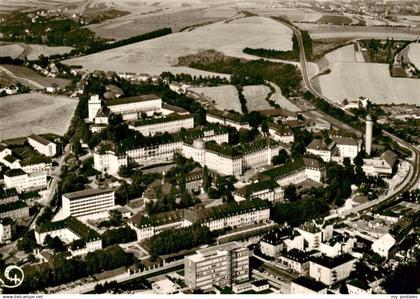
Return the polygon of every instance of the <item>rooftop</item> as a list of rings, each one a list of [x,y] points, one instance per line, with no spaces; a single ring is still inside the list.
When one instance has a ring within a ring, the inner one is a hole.
[[[146,95],[142,95],[130,97],[120,98],[106,101],[106,105],[108,106],[111,106],[125,104],[140,102],[156,100],[160,99],[160,97],[154,94],[150,94]]]
[[[398,156],[394,152],[390,150],[386,150],[381,156],[381,158],[385,160],[390,167],[393,168],[397,160],[398,160]]]
[[[327,268],[332,269],[351,261],[355,259],[354,257],[349,254],[346,253],[335,257],[330,257],[323,255],[324,256],[313,257],[312,256],[311,261],[315,263],[323,266]]]
[[[278,167],[277,167],[261,172],[261,175],[264,176],[271,177],[272,179],[276,179],[289,174],[293,172],[305,169],[305,167],[317,168],[320,169],[323,167],[323,163],[318,160],[310,158],[302,158],[292,161],[288,162]]]
[[[184,113],[188,113],[188,111],[187,110],[183,108],[178,106],[172,105],[165,103],[163,103],[162,106],[162,108],[173,111],[177,113],[184,114]]]
[[[101,194],[115,192],[113,191],[115,190],[107,188],[109,189],[91,189],[79,191],[68,193],[66,193],[62,195],[70,200],[78,199],[80,198],[98,195]]]
[[[286,109],[280,108],[278,109],[270,109],[258,110],[256,111],[265,116],[277,117],[280,116],[285,118],[290,117],[297,117],[297,115],[296,113]]]
[[[270,191],[277,187],[279,187],[278,183],[272,180],[268,180],[266,181],[258,182],[243,186],[243,187],[236,189],[236,193],[237,193],[246,197],[252,194],[252,193],[266,190],[270,190]]]
[[[0,205],[0,214],[15,210],[27,207],[26,203],[25,203],[22,201],[18,200],[18,201],[11,202],[4,204]]]
[[[147,215],[146,215],[142,213],[141,212],[133,216],[130,220],[130,222],[140,228],[154,226],[164,225],[170,223],[181,221],[183,220],[184,214],[184,210],[173,210],[175,211],[171,211],[157,214]]]
[[[307,147],[308,149],[313,150],[329,151],[330,150],[326,143],[321,139],[314,139]]]
[[[358,146],[358,144],[356,140],[350,137],[331,137],[331,138],[336,144],[341,145],[345,145]]]
[[[295,232],[292,228],[278,228],[272,231],[271,231],[262,238],[261,241],[264,242],[274,245],[276,245],[280,244],[286,239],[294,236]]]
[[[283,254],[283,256],[287,258],[297,262],[302,263],[309,261],[310,257],[308,254],[303,251],[294,248],[289,251]]]
[[[4,175],[9,177],[13,177],[27,174],[23,171],[23,170],[19,168],[20,169],[10,169],[6,171]]]
[[[38,135],[33,134],[28,137],[28,138],[32,139],[43,145],[47,145],[51,143],[52,143],[52,142],[45,138]]]
[[[292,281],[294,283],[302,286],[308,289],[310,289],[316,292],[318,292],[326,288],[327,288],[327,286],[321,282],[309,277],[302,276],[297,278]]]
[[[270,207],[270,204],[266,201],[257,198],[255,199],[242,201],[238,203],[236,202],[232,202],[226,203],[221,205],[208,208],[199,207],[190,209],[185,212],[185,218],[193,223],[198,222],[203,222],[220,219],[231,216],[238,215],[258,210],[267,209]]]
[[[17,190],[15,188],[11,188],[9,189],[0,189],[0,199],[2,199],[18,196]]]
[[[43,233],[52,231],[66,228],[72,231],[82,239],[86,241],[99,238],[101,236],[97,232],[81,222],[74,217],[71,216],[63,220],[52,222],[48,222],[36,227],[36,232]]]
[[[133,122],[133,125],[137,127],[137,126],[141,126],[154,124],[163,123],[180,120],[191,118],[194,116],[190,115],[181,115],[177,113],[172,113],[164,117],[140,119]]]

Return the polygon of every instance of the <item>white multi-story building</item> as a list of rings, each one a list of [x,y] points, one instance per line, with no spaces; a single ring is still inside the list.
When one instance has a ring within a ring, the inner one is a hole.
[[[309,270],[309,276],[329,286],[339,281],[341,281],[349,277],[350,273],[354,270],[354,265],[357,260],[352,256],[348,254],[344,254],[331,258],[326,256],[312,257],[310,261]]]
[[[95,118],[96,117],[98,112],[101,108],[101,100],[99,99],[99,95],[92,95],[88,101],[88,118],[89,122],[94,122]]]
[[[393,248],[396,243],[397,243],[395,238],[389,233],[387,233],[382,236],[372,244],[372,251],[378,254],[383,257],[388,258],[391,248]]]
[[[112,113],[122,115],[123,120],[133,120],[138,119],[141,115],[141,113],[145,113],[149,116],[156,112],[160,112],[162,108],[162,102],[161,98],[153,94],[144,95],[125,98],[121,98],[107,101],[106,106],[110,109]]]
[[[179,115],[174,113],[165,117],[146,119],[139,120],[132,123],[128,128],[135,130],[139,132],[145,136],[152,136],[158,133],[165,133],[163,132],[174,133],[179,132],[182,128],[189,129],[194,128],[194,117],[190,115]]]
[[[59,221],[45,223],[35,228],[35,240],[39,245],[43,245],[46,237],[48,236],[52,238],[58,237],[63,243],[69,245],[68,250],[74,256],[87,254],[87,253],[102,249],[102,240],[100,236],[97,232],[73,217],[67,217],[66,219]]]
[[[99,171],[113,175],[117,174],[121,166],[128,166],[128,159],[127,155],[123,154],[119,155],[116,152],[115,147],[112,143],[108,142],[103,142],[96,147],[93,152],[94,164],[94,168]]]
[[[335,257],[345,253],[352,253],[352,250],[356,242],[356,238],[348,237],[340,235],[341,236],[336,236],[324,242],[321,242],[319,247],[319,251],[329,257]]]
[[[354,158],[357,156],[360,151],[360,145],[355,139],[348,137],[330,137],[333,141],[335,146],[332,158],[335,162],[342,163],[344,159],[345,158],[349,158],[351,163],[353,163]]]
[[[235,201],[239,202],[240,201],[250,199],[259,198],[265,200],[271,201],[272,202],[276,202],[281,201],[284,197],[284,190],[274,181],[263,181],[261,182],[253,183],[249,185],[244,186],[235,190],[233,194]]]
[[[276,181],[279,185],[283,187],[292,184],[298,184],[308,179],[318,182],[322,182],[326,172],[325,165],[320,161],[314,159],[308,158],[301,158],[272,169],[262,172],[257,176],[263,180],[272,179]]]
[[[295,279],[291,282],[291,294],[327,294],[327,286],[321,282],[304,276],[302,276]]]
[[[273,156],[278,155],[280,147],[277,143],[270,144],[269,140],[264,140],[262,144],[257,145],[257,143],[249,145],[248,149],[243,150],[241,153],[233,153],[234,148],[231,153],[224,153],[223,147],[217,147],[217,150],[212,147],[207,147],[204,140],[196,139],[193,144],[183,143],[182,150],[183,155],[188,158],[191,158],[202,166],[206,166],[210,169],[224,175],[241,175],[246,169],[259,167],[269,165]]]
[[[7,189],[15,188],[19,192],[26,191],[26,190],[42,188],[47,186],[47,175],[45,171],[29,173],[29,174],[25,172],[21,169],[12,169],[7,171],[4,175],[4,182]]]
[[[133,216],[128,223],[131,228],[136,232],[138,241],[144,240],[160,233],[165,230],[170,229],[175,229],[189,226],[191,223],[185,220],[183,211],[172,211],[151,215],[145,215],[141,212]]]
[[[13,156],[12,150],[2,147],[4,148],[0,148],[0,162],[11,169],[21,169],[27,173],[51,170],[52,166],[51,158],[42,156],[36,156],[23,160],[21,160]]]
[[[115,206],[115,191],[112,189],[89,189],[91,190],[86,190],[63,194],[62,197],[62,204],[63,214],[65,217],[72,216],[77,217],[94,214],[106,212],[114,208]]]
[[[332,151],[331,147],[326,144],[322,139],[314,139],[307,147],[306,151],[320,157],[324,162],[329,162],[331,161]]]
[[[230,227],[238,227],[268,221],[270,217],[270,208],[268,202],[257,199],[252,200],[242,201],[238,203],[234,202],[221,205],[209,208],[199,208],[186,210],[184,215],[185,219],[192,223],[199,223],[204,226],[208,227],[210,231],[218,230]]]
[[[40,136],[33,134],[28,137],[28,143],[36,150],[40,153],[48,157],[51,157],[56,155],[56,144]]]
[[[215,286],[222,287],[230,286],[234,284],[243,282],[249,280],[249,249],[245,247],[241,247],[238,243],[233,242],[198,250],[196,254],[190,255],[185,257],[185,281],[186,285],[193,289],[200,289],[206,291],[210,290]]]

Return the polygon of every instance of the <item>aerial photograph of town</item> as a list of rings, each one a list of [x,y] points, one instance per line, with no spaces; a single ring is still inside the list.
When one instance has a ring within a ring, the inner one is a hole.
[[[416,298],[420,292],[420,0],[0,0],[0,298],[15,299],[79,295],[103,296],[218,295],[304,296],[309,295],[366,297],[379,294],[389,299]]]

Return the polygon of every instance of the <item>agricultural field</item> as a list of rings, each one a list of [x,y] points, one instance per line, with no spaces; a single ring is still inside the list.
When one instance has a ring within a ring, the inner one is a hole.
[[[32,89],[44,89],[47,87],[55,85],[60,86],[58,87],[63,88],[69,84],[70,80],[58,78],[46,77],[39,74],[31,69],[24,66],[12,65],[0,65],[0,81],[5,85],[15,84],[18,82]]]
[[[361,96],[367,97],[377,104],[402,103],[414,104],[420,102],[420,94],[418,90],[419,81],[417,79],[401,78],[394,78],[390,76],[388,64],[372,63],[363,63],[357,62],[356,55],[354,52],[354,47],[351,45],[336,50],[326,56],[331,72],[327,74],[319,76],[315,78],[315,85],[319,85],[322,94],[331,99],[338,101],[345,99],[352,100]]]
[[[278,104],[282,108],[295,112],[301,111],[301,109],[293,103],[284,97],[279,86],[273,83],[270,83],[270,85],[274,88],[275,92],[270,96],[269,100],[273,101]]]
[[[30,93],[8,96],[4,97],[0,99],[0,130],[0,140],[21,137],[29,135],[33,133],[39,134],[52,133],[59,135],[64,135],[68,128],[77,105],[77,100],[71,99],[64,96],[52,96],[39,93]]]
[[[412,64],[414,64],[416,68],[420,70],[420,43],[414,43],[409,45],[408,56],[408,58]]]
[[[243,86],[243,92],[242,92],[246,100],[246,105],[248,109],[248,111],[268,109],[272,108],[268,102],[267,103],[266,98],[270,92],[271,91],[269,87],[264,85],[250,85],[248,86]]]
[[[190,88],[192,91],[201,95],[211,104],[214,104],[216,109],[223,110],[232,110],[236,111],[240,113],[242,112],[237,88],[232,85],[222,85],[224,86],[210,87],[200,87]]]
[[[158,38],[121,47],[86,56],[63,61],[67,64],[80,65],[89,70],[102,70],[106,71],[146,73],[158,75],[164,71],[169,71],[175,73],[188,73],[208,75],[208,73],[190,69],[186,67],[177,67],[178,57],[197,53],[204,50],[213,49],[230,56],[239,57],[249,57],[241,51],[247,47],[259,47],[287,51],[292,49],[292,31],[287,27],[271,19],[262,17],[248,17],[234,20],[230,22],[220,22],[209,25],[198,27],[190,31],[179,32]]]
[[[19,43],[14,44],[8,44],[0,45],[0,57],[10,57],[14,59],[18,58],[23,60],[26,55],[28,60],[37,60],[41,54],[42,56],[48,57],[52,55],[69,53],[73,48],[64,46],[60,47],[50,47],[46,45],[29,44]]]

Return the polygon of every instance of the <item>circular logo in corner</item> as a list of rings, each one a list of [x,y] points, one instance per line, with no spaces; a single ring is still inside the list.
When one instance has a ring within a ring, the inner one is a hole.
[[[0,287],[13,288],[15,288],[21,285],[24,279],[24,273],[22,269],[18,266],[12,265],[8,266],[7,266],[4,272],[4,276],[5,280],[4,282],[0,277]]]

